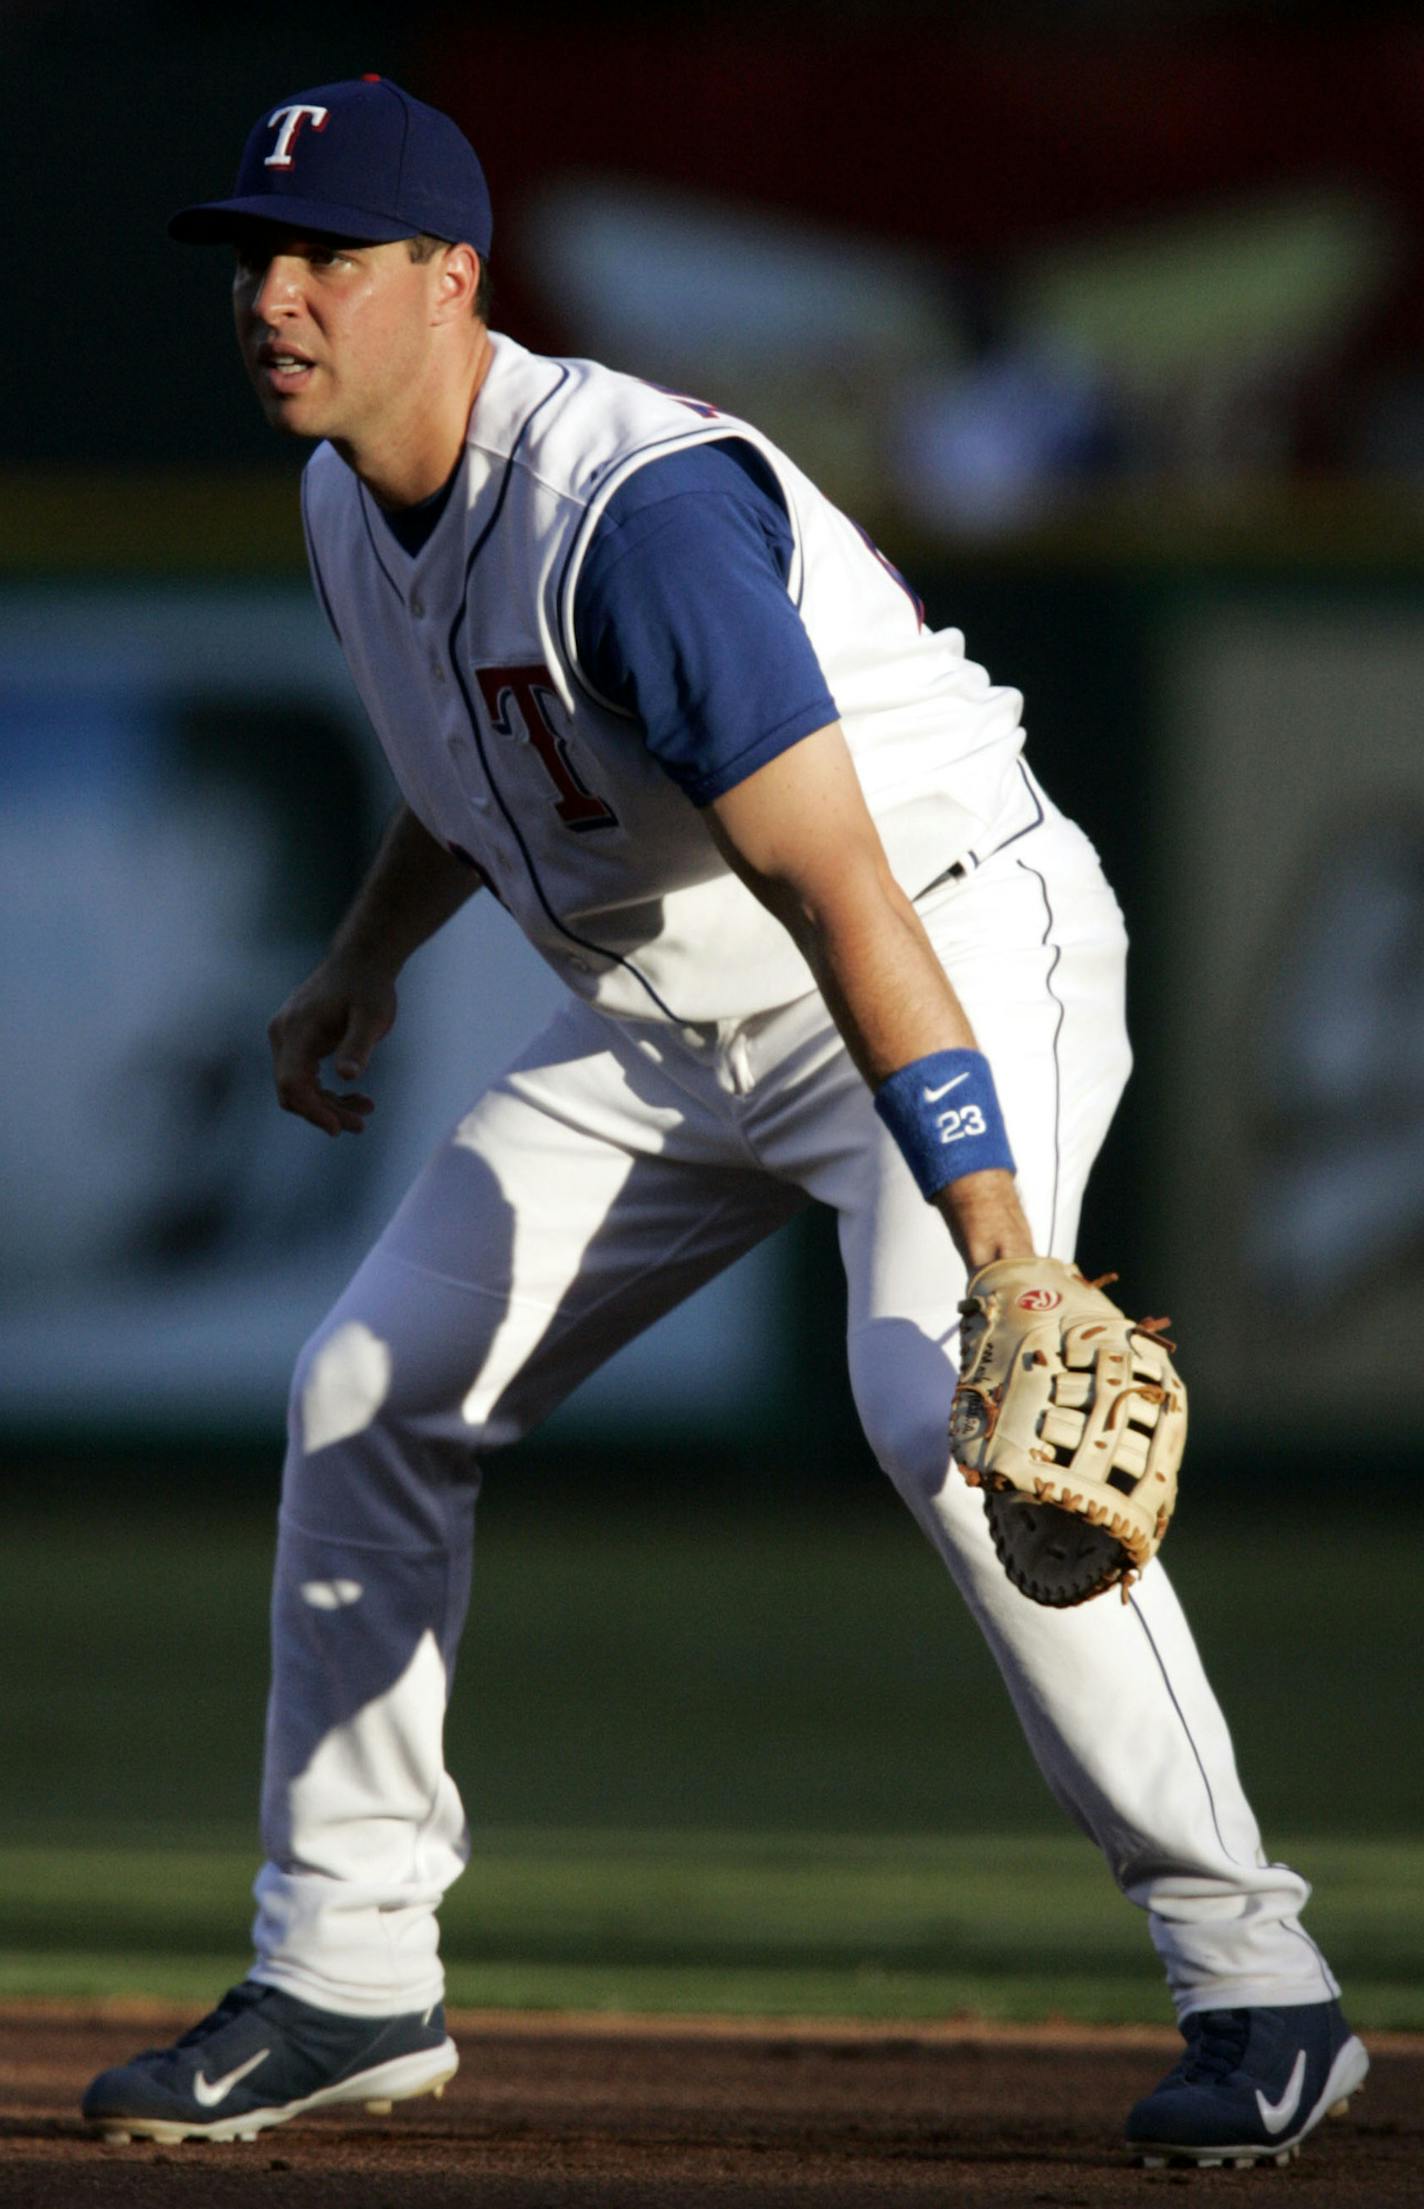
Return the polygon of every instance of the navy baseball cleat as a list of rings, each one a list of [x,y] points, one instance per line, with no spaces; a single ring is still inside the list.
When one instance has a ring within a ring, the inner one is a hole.
[[[445,2032],[443,2009],[437,2003],[429,2012],[368,2019],[332,2014],[267,1986],[246,1980],[226,1994],[217,2007],[168,2049],[147,2051],[96,2078],[83,2099],[83,2115],[106,2141],[124,2143],[136,2137],[166,2145],[192,2138],[225,2141],[254,2139],[260,2131],[315,2109],[346,2103],[363,2104],[371,2113],[385,2114],[394,2101],[426,2093],[438,2095],[459,2066],[456,2048]]]
[[[1284,2164],[1297,2153],[1300,2143],[1327,2114],[1340,2113],[1369,2070],[1364,2045],[1350,2031],[1335,2000],[1310,2005],[1203,2011],[1186,2017],[1181,2027],[1188,2046],[1174,2069],[1129,2113],[1126,2138],[1147,2168],[1180,2161],[1200,2166],[1249,2166],[1263,2160]]]

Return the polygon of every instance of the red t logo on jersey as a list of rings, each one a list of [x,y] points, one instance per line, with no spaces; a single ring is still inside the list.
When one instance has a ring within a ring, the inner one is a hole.
[[[614,810],[584,784],[572,762],[567,741],[552,717],[560,701],[547,667],[538,664],[530,666],[480,667],[475,672],[494,730],[507,737],[525,736],[536,751],[556,790],[555,808],[561,821],[575,832],[587,832],[618,824]],[[512,708],[517,711],[519,725],[512,716]]]

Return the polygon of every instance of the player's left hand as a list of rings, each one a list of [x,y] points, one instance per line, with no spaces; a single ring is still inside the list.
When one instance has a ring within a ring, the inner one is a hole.
[[[961,1306],[960,1376],[949,1419],[952,1454],[965,1480],[981,1490],[996,1552],[1012,1583],[1035,1601],[1054,1607],[1076,1605],[1117,1584],[1125,1592],[1156,1554],[1173,1512],[1187,1423],[1186,1392],[1157,1319],[1133,1321],[1075,1266],[1050,1257],[990,1264],[972,1278]]]

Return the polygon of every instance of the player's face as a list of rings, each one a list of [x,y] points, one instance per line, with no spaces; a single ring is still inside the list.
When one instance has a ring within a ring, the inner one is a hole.
[[[434,264],[413,262],[405,242],[361,244],[328,237],[302,236],[266,224],[239,239],[233,291],[236,329],[246,368],[270,424],[294,435],[366,447],[398,423],[422,384],[428,361],[430,292]]]

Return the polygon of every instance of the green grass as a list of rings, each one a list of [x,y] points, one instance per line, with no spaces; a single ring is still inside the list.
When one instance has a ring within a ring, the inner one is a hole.
[[[510,1476],[482,1504],[473,1607],[449,1724],[449,1755],[474,1820],[496,1825],[856,1833],[1061,1832],[1062,1822],[1023,1745],[992,1663],[938,1563],[888,1494],[839,1489],[776,1515],[764,1502],[598,1512],[535,1479],[521,1491]],[[7,1518],[0,1567],[0,1839],[166,1837],[250,1845],[261,1742],[271,1510],[198,1494],[182,1505],[135,1500]],[[1424,1830],[1424,1762],[1417,1750],[1417,1570],[1424,1516],[1398,1513],[1359,1523],[1306,1514],[1270,1529],[1218,1498],[1186,1510],[1167,1550],[1231,1724],[1265,1834],[1409,1836]]]
[[[1094,1853],[1081,1840],[988,1834],[972,1839],[499,1830],[477,1835],[476,1859],[445,1905],[444,1938],[452,2001],[474,2005],[912,2019],[969,2014],[1008,2019],[1164,2020],[1167,2008],[1142,1918],[1115,1895]],[[179,1848],[15,1848],[0,1851],[5,1960],[0,1965],[0,1994],[140,1994],[204,2004],[243,1969],[250,1856]],[[1313,1924],[1348,1982],[1352,2015],[1363,2026],[1424,2027],[1424,1845],[1301,1842],[1291,1852],[1321,1883]]]
[[[484,1505],[475,1601],[450,1720],[450,1756],[476,1830],[476,1859],[447,1905],[444,1940],[457,2002],[814,2014],[1162,2017],[1164,2000],[1142,1917],[1115,1895],[1092,1849],[1064,1823],[1027,1756],[993,1667],[936,1562],[888,1497],[839,1487],[779,1512],[724,1501],[600,1512],[540,1480],[496,1486]],[[89,1492],[82,1508],[10,1517],[0,1569],[0,1993],[148,1993],[201,2003],[242,1969],[254,1855],[271,1511],[218,1499],[120,1499],[106,1512]],[[1345,1977],[1361,2023],[1424,2026],[1424,1845],[1414,1677],[1420,1521],[1235,1523],[1220,1499],[1174,1529],[1169,1556],[1225,1704],[1270,1849],[1298,1863],[1318,1887],[1309,1922]]]

